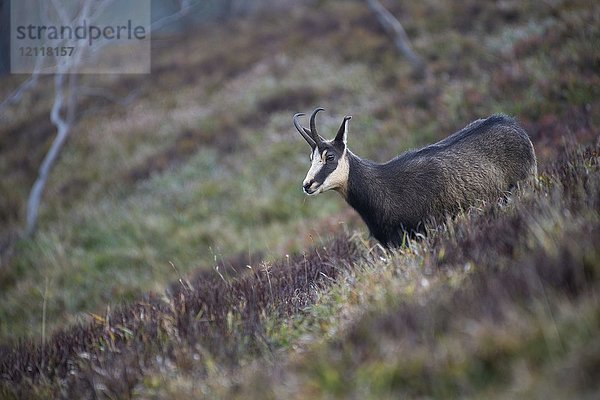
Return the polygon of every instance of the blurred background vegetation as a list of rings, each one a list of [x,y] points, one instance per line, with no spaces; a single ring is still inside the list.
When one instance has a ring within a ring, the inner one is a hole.
[[[555,159],[569,143],[588,143],[597,140],[600,117],[600,5],[589,0],[509,1],[496,2],[435,0],[411,2],[383,1],[384,5],[401,21],[417,53],[426,61],[430,75],[418,80],[363,1],[265,1],[208,3],[156,34],[152,42],[152,74],[81,76],[81,84],[104,88],[104,95],[80,96],[76,125],[45,190],[38,230],[32,238],[22,238],[25,202],[41,161],[56,133],[48,117],[53,95],[52,77],[45,77],[15,105],[5,108],[0,116],[0,341],[9,342],[23,337],[40,338],[43,323],[48,334],[67,325],[88,320],[88,313],[102,313],[108,306],[139,300],[145,292],[162,293],[166,285],[180,278],[170,263],[184,276],[199,268],[211,269],[224,259],[243,258],[250,264],[300,253],[343,232],[366,231],[354,213],[334,192],[308,199],[301,193],[301,182],[308,166],[308,148],[290,123],[293,113],[323,106],[328,110],[320,116],[321,132],[331,137],[345,114],[352,114],[348,146],[357,154],[382,162],[405,150],[441,139],[474,119],[500,112],[516,116],[530,134],[542,167]],[[5,75],[0,78],[0,99],[6,98],[23,80],[23,76]],[[171,12],[166,2],[155,2],[154,13]]]

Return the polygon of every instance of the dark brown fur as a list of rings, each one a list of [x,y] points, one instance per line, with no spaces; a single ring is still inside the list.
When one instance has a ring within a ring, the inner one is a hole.
[[[347,151],[350,167],[346,200],[361,216],[376,239],[386,246],[401,245],[405,232],[413,233],[421,230],[425,221],[430,218],[438,218],[475,205],[482,201],[496,201],[514,188],[517,184],[535,176],[537,172],[536,159],[532,143],[526,133],[515,120],[504,115],[494,115],[488,118],[476,121],[441,141],[418,150],[406,152],[386,163],[380,164],[362,159]]]

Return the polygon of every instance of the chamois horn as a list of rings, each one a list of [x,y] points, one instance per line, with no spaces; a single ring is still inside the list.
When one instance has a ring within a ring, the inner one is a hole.
[[[317,144],[323,141],[323,139],[317,132],[315,120],[317,113],[324,110],[324,109],[320,107],[316,109],[315,109],[311,115],[310,118],[310,130],[312,134],[313,138]]]
[[[303,113],[296,113],[293,117],[293,121],[294,125],[299,132],[312,148],[314,149],[316,145],[316,141],[313,139],[310,131],[302,126],[298,119],[300,117],[306,115]]]

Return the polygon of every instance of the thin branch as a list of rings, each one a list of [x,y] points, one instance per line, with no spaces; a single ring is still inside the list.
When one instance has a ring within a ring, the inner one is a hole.
[[[412,48],[407,34],[400,22],[377,0],[366,0],[369,7],[374,14],[385,31],[392,37],[397,48],[401,53],[411,64],[415,75],[422,77],[426,76],[427,72],[427,67],[423,59],[416,54]]]
[[[169,24],[185,16],[194,8],[201,4],[201,2],[194,3],[190,0],[183,0],[178,11],[172,14],[159,19],[151,23],[151,31],[156,31]]]
[[[20,102],[25,93],[33,89],[37,85],[40,76],[39,72],[42,66],[44,58],[42,57],[37,57],[35,63],[33,73],[3,101],[0,105],[0,114],[7,108],[11,105],[16,104]]]
[[[7,108],[11,105],[15,104],[21,101],[22,98],[25,93],[33,89],[37,85],[39,78],[39,73],[33,73],[6,98],[0,105],[0,114]]]

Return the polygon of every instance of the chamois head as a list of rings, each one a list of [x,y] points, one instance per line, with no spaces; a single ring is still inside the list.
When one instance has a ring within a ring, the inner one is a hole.
[[[310,118],[310,129],[303,127],[297,119],[305,114],[299,113],[294,115],[293,120],[295,127],[311,147],[312,151],[310,156],[311,166],[303,182],[303,189],[306,194],[311,195],[315,195],[325,191],[333,189],[338,191],[345,196],[347,189],[349,167],[346,141],[347,143],[348,122],[352,116],[345,116],[334,140],[326,140],[317,133],[315,119],[318,112],[325,110],[322,108],[317,108],[313,112]]]

